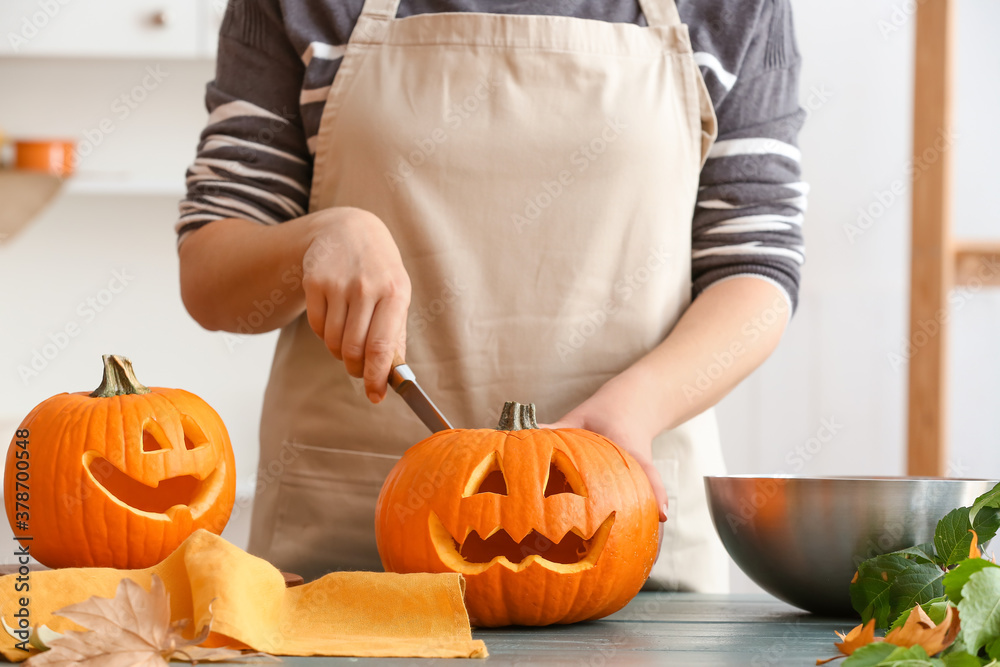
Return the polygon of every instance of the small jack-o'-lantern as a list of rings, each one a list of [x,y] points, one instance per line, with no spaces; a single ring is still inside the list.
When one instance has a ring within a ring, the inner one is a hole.
[[[136,379],[129,360],[118,356],[104,355],[104,380],[96,391],[57,394],[38,405],[22,422],[8,450],[4,482],[5,509],[16,537],[31,536],[30,551],[35,560],[51,567],[97,566],[130,569],[151,566],[170,554],[185,538],[200,527],[220,534],[230,515],[235,499],[235,463],[229,436],[219,415],[200,398],[184,390],[142,386]]]
[[[540,625],[597,619],[619,610],[640,590],[656,559],[659,537],[658,513],[652,490],[641,466],[626,452],[599,434],[580,429],[538,429],[532,405],[506,404],[498,429],[456,429],[439,432],[410,448],[390,473],[379,496],[376,523],[377,546],[385,570],[397,572],[460,572],[466,579],[466,602],[472,623],[479,626]]]

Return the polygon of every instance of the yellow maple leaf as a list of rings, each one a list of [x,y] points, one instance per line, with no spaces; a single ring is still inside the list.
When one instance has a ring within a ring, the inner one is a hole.
[[[244,653],[239,650],[223,648],[206,648],[198,645],[206,640],[210,632],[210,620],[194,639],[184,639],[182,632],[189,621],[170,622],[169,596],[159,576],[153,574],[149,592],[131,579],[122,579],[113,598],[90,597],[82,602],[64,607],[53,612],[89,629],[85,631],[69,631],[49,642],[49,650],[35,654],[25,662],[26,667],[69,667],[82,664],[99,664],[103,667],[167,667],[170,660],[205,661],[258,660],[281,661],[264,653]]]

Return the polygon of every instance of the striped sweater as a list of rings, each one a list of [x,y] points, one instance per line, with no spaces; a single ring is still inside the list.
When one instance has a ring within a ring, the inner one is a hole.
[[[804,260],[802,225],[808,188],[801,178],[797,135],[806,114],[798,102],[799,55],[794,38],[789,0],[676,0],[682,20],[688,24],[694,51],[718,118],[719,134],[703,169],[692,224],[692,280],[694,297],[713,283],[737,275],[753,275],[770,280],[783,288],[793,308],[797,305],[801,266]],[[206,103],[210,116],[187,176],[187,191],[176,226],[179,245],[188,233],[215,220],[236,217],[273,225],[302,215],[307,212],[316,139],[325,102],[364,0],[230,0],[220,33],[216,78],[207,87]],[[646,25],[636,0],[401,0],[398,16],[447,11],[561,15]]]

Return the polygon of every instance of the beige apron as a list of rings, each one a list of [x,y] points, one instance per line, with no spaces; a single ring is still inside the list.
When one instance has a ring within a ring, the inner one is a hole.
[[[673,0],[641,0],[649,27],[554,16],[436,13],[395,19],[398,0],[367,0],[329,95],[318,136],[310,210],[349,205],[376,213],[392,233],[412,282],[406,358],[424,388],[457,427],[495,427],[505,400],[536,403],[540,422],[556,420],[663,340],[691,300],[691,224],[700,170],[717,129],[714,113]],[[311,330],[304,314],[281,331],[266,396],[261,430],[262,447],[249,550],[311,580],[331,570],[381,569],[374,540],[374,507],[382,481],[403,451],[429,434],[397,395],[375,406]],[[702,476],[724,470],[714,416],[711,411],[655,439],[652,450],[671,498],[663,548],[650,582],[669,589],[723,591],[728,588],[727,559],[709,519]]]

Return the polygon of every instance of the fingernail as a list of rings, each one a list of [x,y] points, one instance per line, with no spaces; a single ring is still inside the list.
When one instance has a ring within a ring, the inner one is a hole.
[[[667,511],[668,507],[667,503],[663,503],[660,507],[660,511],[663,522],[667,520]]]
[[[380,402],[380,400],[381,400],[379,396],[376,392],[372,391],[367,394],[368,397],[371,402],[376,404]]]

